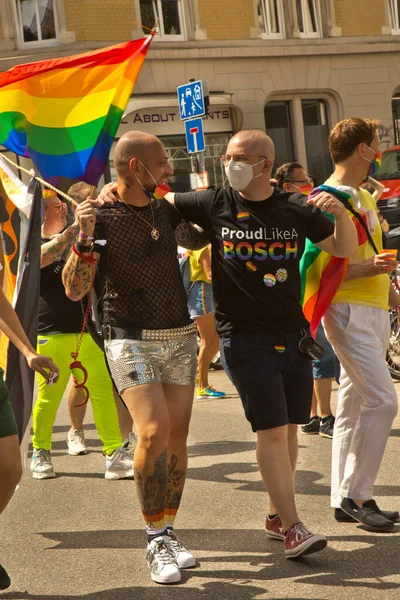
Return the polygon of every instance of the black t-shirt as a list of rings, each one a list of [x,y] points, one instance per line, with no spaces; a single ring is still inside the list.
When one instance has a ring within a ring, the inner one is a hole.
[[[102,297],[101,311],[103,324],[127,328],[166,329],[185,326],[191,322],[187,306],[187,298],[179,268],[176,241],[174,231],[182,219],[181,215],[166,200],[162,199],[142,207],[129,207],[120,201],[112,206],[106,205],[99,209],[100,217],[97,221],[94,236],[97,240],[106,239],[106,246],[95,245],[100,254],[99,270],[104,270],[104,290],[99,290]],[[152,239],[151,232],[154,217],[154,226],[160,235],[158,240]]]
[[[301,284],[299,270],[299,262],[303,253],[306,237],[317,243],[332,235],[335,226],[327,217],[307,204],[307,199],[304,195],[286,193],[275,189],[271,197],[262,201],[250,201],[245,199],[231,187],[212,190],[175,195],[175,205],[184,218],[198,224],[209,234],[212,245],[212,278],[218,334],[261,332],[274,335],[294,332],[308,325],[300,306]]]
[[[38,330],[38,334],[58,333],[80,333],[82,326],[83,318],[81,306],[80,302],[75,302],[69,299],[66,295],[64,286],[62,282],[62,270],[65,264],[65,260],[61,259],[41,269],[40,276],[40,292],[39,307]],[[41,238],[42,245],[48,242],[50,239]]]

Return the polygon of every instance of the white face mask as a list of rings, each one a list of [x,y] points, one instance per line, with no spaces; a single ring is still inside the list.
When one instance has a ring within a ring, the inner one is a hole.
[[[257,178],[263,175],[263,172],[255,176],[253,174],[253,167],[265,161],[264,159],[252,165],[247,163],[243,163],[237,162],[231,160],[228,165],[225,166],[225,172],[228,178],[230,184],[233,189],[239,192],[245,189],[250,183],[254,178]]]

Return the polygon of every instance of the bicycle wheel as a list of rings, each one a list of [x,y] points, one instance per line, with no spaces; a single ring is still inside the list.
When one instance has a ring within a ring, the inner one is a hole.
[[[391,310],[390,315],[391,332],[389,344],[386,355],[386,362],[390,373],[392,377],[397,380],[400,380],[400,326],[397,311]]]

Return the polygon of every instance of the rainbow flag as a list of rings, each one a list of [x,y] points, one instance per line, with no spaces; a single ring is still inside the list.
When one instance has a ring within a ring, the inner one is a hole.
[[[31,158],[44,179],[56,185],[61,177],[74,180],[83,180],[96,186],[105,169],[112,143],[127,103],[153,37],[144,38],[75,56],[20,65],[0,74],[0,144],[19,155]]]
[[[311,334],[315,337],[320,321],[331,303],[346,274],[349,259],[334,257],[321,250],[307,238],[304,252],[300,262],[300,270],[302,287],[301,294],[301,302],[304,314],[310,324]],[[340,200],[346,202],[353,197],[339,188],[323,185],[315,189],[310,196],[311,198],[321,191],[325,191]],[[364,229],[356,217],[349,213],[356,227],[359,246],[367,242],[367,235]],[[329,219],[334,220],[333,215],[325,214]]]

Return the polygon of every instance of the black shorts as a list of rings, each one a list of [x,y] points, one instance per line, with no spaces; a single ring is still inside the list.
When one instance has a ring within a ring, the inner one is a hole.
[[[298,350],[298,343],[302,336],[299,330],[299,333],[276,336],[262,334],[233,334],[221,339],[221,359],[228,375],[238,390],[244,409],[246,417],[251,424],[253,431],[264,430],[290,424],[303,424],[309,421],[313,389],[312,359]]]
[[[3,371],[0,367],[0,438],[8,437],[17,434],[18,432],[17,426],[11,404],[10,402],[8,390],[4,382],[3,377]]]

